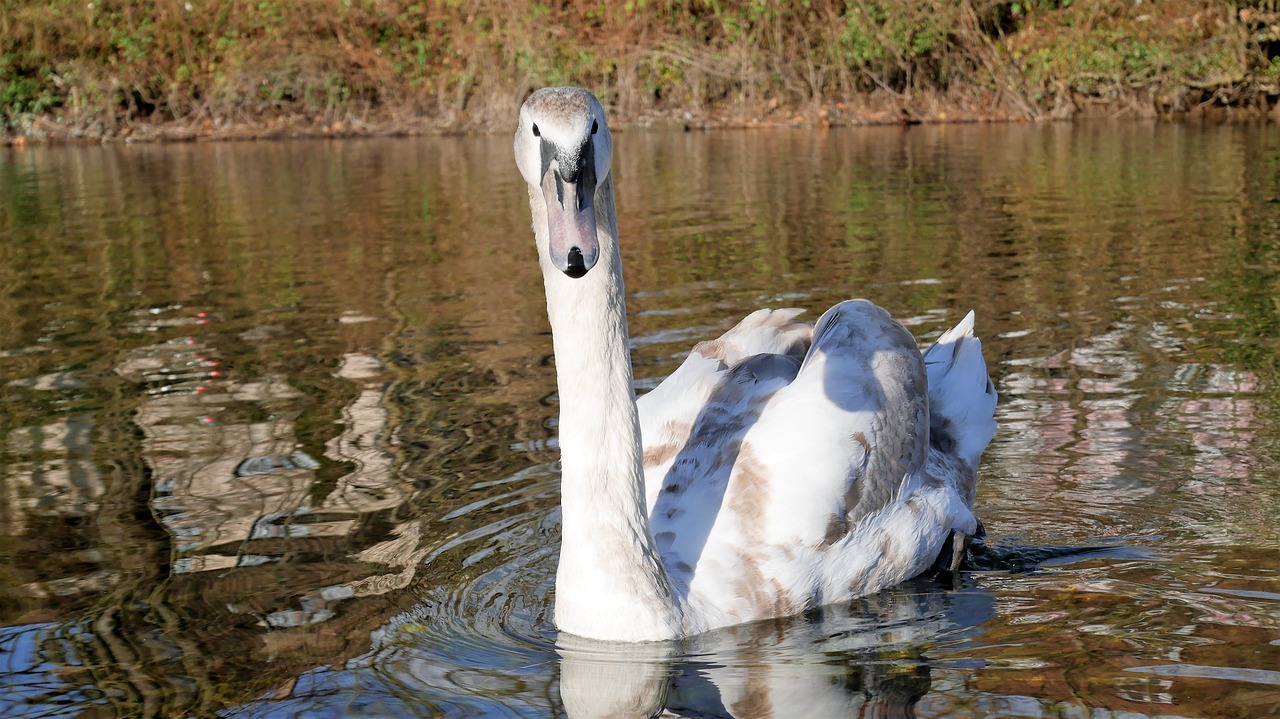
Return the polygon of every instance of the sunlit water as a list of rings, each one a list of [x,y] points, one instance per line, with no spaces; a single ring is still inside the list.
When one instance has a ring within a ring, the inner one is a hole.
[[[802,306],[814,317],[838,298],[866,296],[887,307],[926,343],[973,307],[1000,399],[1000,430],[985,457],[977,504],[993,550],[952,587],[928,578],[810,616],[739,627],[669,645],[611,648],[559,638],[549,621],[559,528],[554,369],[525,196],[506,137],[3,151],[0,157],[0,708],[2,717],[213,716],[773,716],[1263,717],[1280,711],[1280,132],[1262,127],[1103,125],[618,134],[615,167],[638,382],[643,391],[673,369],[693,342],[716,335],[756,306]],[[1071,546],[1105,550],[1037,561]]]

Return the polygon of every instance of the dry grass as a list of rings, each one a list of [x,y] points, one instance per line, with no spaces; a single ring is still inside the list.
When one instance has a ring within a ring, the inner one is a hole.
[[[179,134],[227,132],[237,125],[255,133],[316,128],[332,131],[461,130],[505,127],[516,103],[537,85],[572,83],[594,88],[624,120],[687,111],[704,118],[791,117],[797,108],[825,121],[854,121],[868,117],[996,116],[1034,118],[1071,115],[1082,105],[1100,101],[1149,113],[1189,110],[1206,103],[1267,108],[1280,90],[1280,17],[1274,0],[1243,5],[1215,0],[1185,0],[1136,4],[1129,0],[1020,0],[1016,2],[913,0],[892,3],[863,0],[663,0],[534,2],[516,6],[493,0],[114,0],[0,0],[0,122],[10,133],[115,136],[155,125]]]

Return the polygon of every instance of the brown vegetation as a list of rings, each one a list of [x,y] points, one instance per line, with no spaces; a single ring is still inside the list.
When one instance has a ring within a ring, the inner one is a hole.
[[[1149,116],[1219,106],[1265,114],[1280,94],[1280,3],[1178,0],[1156,3],[1127,0],[909,0],[894,3],[872,0],[662,0],[530,2],[517,7],[492,0],[188,0],[0,0],[0,127],[12,137],[177,137],[311,133],[366,133],[481,130],[505,127],[518,101],[536,86],[573,83],[595,89],[624,123],[671,120],[701,124],[897,122],[1001,118],[1065,118],[1094,107]]]

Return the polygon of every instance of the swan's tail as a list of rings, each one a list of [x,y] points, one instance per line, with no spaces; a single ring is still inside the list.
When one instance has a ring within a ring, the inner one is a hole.
[[[929,390],[930,412],[930,440],[932,445],[955,454],[970,467],[976,469],[981,455],[996,431],[994,415],[998,395],[989,377],[982,353],[981,342],[973,333],[974,314],[971,310],[956,326],[942,335],[924,354]]]

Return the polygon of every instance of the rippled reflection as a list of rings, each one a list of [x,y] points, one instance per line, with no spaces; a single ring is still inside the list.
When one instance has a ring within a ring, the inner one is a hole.
[[[524,195],[506,137],[5,151],[0,164],[0,710],[9,717],[143,715],[650,716],[1266,716],[1280,705],[1280,421],[1276,377],[1280,330],[1280,135],[1269,128],[1081,125],[619,135],[616,172],[638,387],[648,389],[674,368],[688,348],[762,304],[821,309],[846,296],[874,297],[927,342],[973,307],[1001,396],[999,433],[985,460],[978,504],[991,539],[1006,548],[1103,544],[1116,550],[1030,570],[1024,561],[970,574],[954,589],[922,581],[804,618],[737,627],[676,644],[626,648],[584,644],[556,634],[549,621],[559,530],[554,368]]]
[[[590,642],[527,625],[520,620],[502,622],[504,631],[529,633],[519,638],[490,626],[473,635],[439,614],[421,611],[399,618],[376,636],[379,645],[370,655],[352,661],[342,671],[316,670],[289,687],[289,696],[241,708],[245,715],[287,715],[314,710],[336,691],[360,687],[359,709],[403,716],[439,712],[462,715],[495,712],[507,715],[543,715],[554,710],[571,717],[724,716],[742,717],[781,716],[837,717],[862,712],[870,716],[902,716],[929,694],[936,676],[942,681],[957,670],[929,661],[924,647],[940,642],[961,643],[981,634],[978,625],[992,617],[993,595],[969,587],[954,592],[918,580],[878,596],[803,617],[730,628],[682,642],[623,645]],[[335,716],[353,707],[331,708]]]

